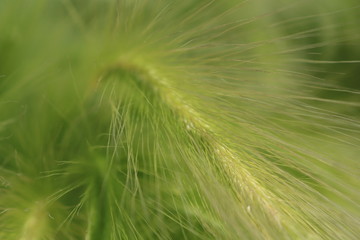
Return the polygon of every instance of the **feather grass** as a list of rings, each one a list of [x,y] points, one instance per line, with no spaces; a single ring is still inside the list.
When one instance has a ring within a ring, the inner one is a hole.
[[[315,3],[308,1],[222,1],[72,0],[53,1],[37,0],[29,3],[18,0],[2,0],[0,4],[0,100],[0,239],[38,240],[43,239],[357,239],[360,234],[359,157],[360,151],[359,92],[358,77],[360,52],[357,11],[360,7],[356,1],[321,0]]]

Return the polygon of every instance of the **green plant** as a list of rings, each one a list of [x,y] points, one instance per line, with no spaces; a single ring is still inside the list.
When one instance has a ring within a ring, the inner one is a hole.
[[[105,239],[356,239],[359,235],[359,130],[359,85],[355,80],[358,75],[360,50],[356,1],[322,0],[315,3],[306,1],[235,1],[89,0],[35,1],[1,0],[0,5],[0,182],[0,240],[74,239],[100,240]]]

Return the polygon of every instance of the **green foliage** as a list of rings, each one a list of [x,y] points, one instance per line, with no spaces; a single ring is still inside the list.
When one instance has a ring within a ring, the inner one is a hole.
[[[1,0],[0,8],[0,240],[82,239],[90,240],[121,239],[356,239],[360,236],[359,179],[360,171],[359,66],[360,60],[359,3],[351,0],[290,1],[260,0],[249,1],[139,0],[35,0],[31,1]]]

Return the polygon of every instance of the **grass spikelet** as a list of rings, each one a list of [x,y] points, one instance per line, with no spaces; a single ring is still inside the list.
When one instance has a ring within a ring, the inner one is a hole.
[[[333,239],[356,240],[360,235],[359,181],[360,131],[359,105],[360,87],[358,80],[360,61],[359,4],[352,0],[289,1],[261,0],[250,1],[138,0],[35,0],[30,3],[17,0],[1,0],[0,8],[0,240],[108,239]]]

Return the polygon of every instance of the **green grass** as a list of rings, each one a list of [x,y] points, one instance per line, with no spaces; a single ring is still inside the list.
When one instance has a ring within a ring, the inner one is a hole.
[[[360,234],[360,178],[360,94],[359,76],[360,62],[359,2],[350,0],[290,1],[264,0],[245,1],[139,0],[36,0],[32,1],[2,0],[0,4],[0,240],[36,240],[166,239],[357,239]]]

